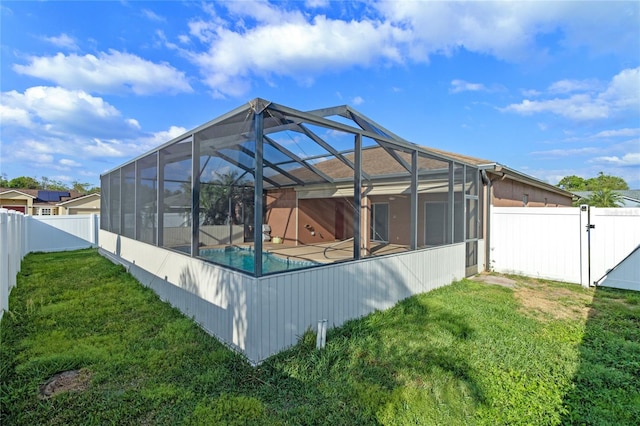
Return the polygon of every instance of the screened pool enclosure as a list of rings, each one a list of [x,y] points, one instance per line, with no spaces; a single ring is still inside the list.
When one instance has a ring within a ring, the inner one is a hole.
[[[478,169],[458,158],[449,157],[404,140],[348,106],[341,106],[304,112],[261,99],[256,99],[101,176],[101,230],[257,277],[288,271],[461,243],[465,243],[466,265],[469,274],[477,270],[478,240],[481,236],[482,199],[479,195],[481,182]]]

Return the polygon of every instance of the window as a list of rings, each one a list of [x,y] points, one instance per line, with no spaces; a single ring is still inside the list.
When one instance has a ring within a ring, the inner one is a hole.
[[[51,208],[41,208],[40,210],[40,214],[43,215],[52,215],[52,213]]]

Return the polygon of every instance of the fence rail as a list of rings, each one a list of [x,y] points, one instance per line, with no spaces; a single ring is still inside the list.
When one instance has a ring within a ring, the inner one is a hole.
[[[16,280],[22,260],[26,254],[37,251],[48,252],[70,250],[92,247],[97,247],[97,242],[99,223],[99,215],[94,214],[86,215],[54,216],[27,216],[19,212],[0,208],[0,319],[9,308],[9,294],[16,284]]]

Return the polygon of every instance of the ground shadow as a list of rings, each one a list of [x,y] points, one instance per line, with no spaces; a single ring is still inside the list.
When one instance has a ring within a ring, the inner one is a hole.
[[[637,425],[640,418],[640,292],[596,287],[586,322],[584,334],[579,349],[579,365],[574,377],[571,389],[564,397],[564,404],[566,411],[562,419],[562,424],[617,425]]]

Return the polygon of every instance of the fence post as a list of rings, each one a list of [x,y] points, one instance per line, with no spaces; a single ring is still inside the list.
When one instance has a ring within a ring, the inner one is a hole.
[[[8,237],[8,214],[6,209],[0,209],[0,319],[8,307],[9,286],[8,249],[9,244]]]
[[[90,242],[91,242],[94,247],[97,246],[98,242],[99,220],[99,216],[95,213],[90,215],[91,225],[91,232],[92,238]]]
[[[590,250],[589,243],[590,245],[589,230],[589,205],[580,205],[580,223],[579,227],[580,237],[580,284],[584,287],[590,287]]]

